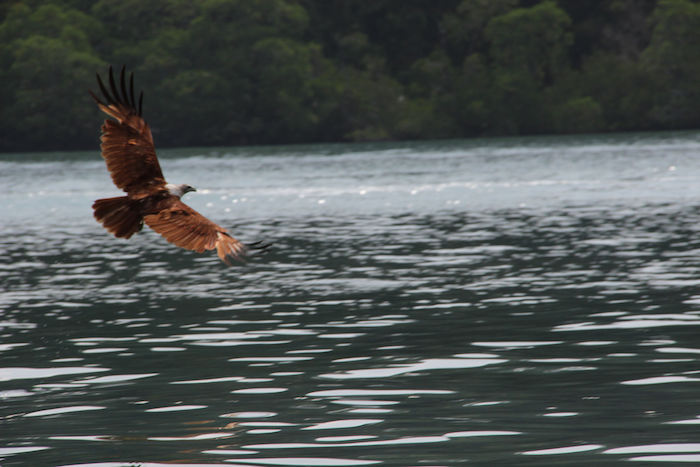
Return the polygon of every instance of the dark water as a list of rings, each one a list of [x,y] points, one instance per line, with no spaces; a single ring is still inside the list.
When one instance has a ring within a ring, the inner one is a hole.
[[[90,217],[93,198],[116,195],[97,153],[1,155],[0,256],[0,456],[3,466],[121,465],[340,466],[571,465],[616,464],[625,461],[700,462],[700,139],[699,133],[604,137],[522,139],[365,146],[332,146],[163,151],[162,163],[168,179],[200,188],[185,200],[245,241],[272,240],[274,248],[243,266],[226,268],[214,257],[177,250],[148,230],[127,241],[112,238]]]

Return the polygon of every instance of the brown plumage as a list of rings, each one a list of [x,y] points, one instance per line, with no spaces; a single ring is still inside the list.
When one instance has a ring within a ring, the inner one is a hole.
[[[234,238],[223,228],[203,216],[181,201],[181,196],[195,189],[187,185],[174,185],[167,183],[163,175],[157,158],[150,128],[142,117],[142,92],[137,103],[134,94],[133,72],[127,85],[124,67],[121,71],[119,85],[115,82],[113,70],[109,67],[109,89],[97,74],[97,79],[102,95],[102,100],[89,91],[101,110],[116,120],[106,119],[102,127],[101,148],[108,170],[115,185],[126,192],[126,196],[96,200],[93,205],[95,218],[111,233],[118,237],[129,238],[141,229],[144,222],[170,242],[182,248],[199,252],[216,249],[219,258],[227,264],[231,264],[231,259],[241,260],[250,248],[261,249],[267,247],[257,242],[247,246]]]

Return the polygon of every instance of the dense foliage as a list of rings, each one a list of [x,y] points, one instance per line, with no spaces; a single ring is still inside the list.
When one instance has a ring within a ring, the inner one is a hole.
[[[86,90],[96,87],[93,73],[124,64],[135,72],[137,87],[145,90],[145,112],[159,146],[211,145],[436,138],[547,133],[698,128],[700,116],[700,3],[692,0],[616,0],[593,2],[574,0],[265,0],[25,0],[0,3],[0,150],[95,148],[100,117]]]

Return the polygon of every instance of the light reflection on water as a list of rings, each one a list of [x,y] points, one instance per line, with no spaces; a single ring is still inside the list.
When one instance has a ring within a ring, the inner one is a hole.
[[[198,208],[221,222],[231,206],[238,217],[225,222],[244,237],[262,235],[275,246],[245,266],[226,269],[215,258],[176,250],[148,231],[127,242],[110,238],[90,219],[89,202],[108,181],[101,165],[80,158],[65,162],[85,176],[70,191],[48,162],[4,162],[16,176],[38,176],[47,195],[22,201],[22,184],[13,179],[12,202],[28,209],[9,214],[0,239],[0,457],[5,465],[337,465],[586,464],[627,460],[682,462],[700,457],[697,402],[700,307],[700,211],[694,201],[700,146],[692,135],[670,141],[663,138],[605,143],[572,139],[570,147],[548,140],[494,147],[422,146],[342,154],[197,156],[165,160],[163,167],[183,171],[195,161],[218,170]],[[237,165],[243,194],[230,192],[223,174],[228,163]],[[283,173],[273,168],[284,159],[293,168]],[[658,196],[648,188],[654,180],[662,186]]]

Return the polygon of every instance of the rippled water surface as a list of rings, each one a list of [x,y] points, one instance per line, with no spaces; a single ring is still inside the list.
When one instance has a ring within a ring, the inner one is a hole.
[[[227,268],[212,254],[201,255],[176,249],[148,229],[128,241],[113,238],[93,220],[90,205],[95,198],[118,195],[97,152],[0,155],[0,452],[2,466],[125,465],[332,466],[583,465],[629,461],[700,462],[700,133],[487,140],[383,145],[161,150],[161,163],[169,181],[198,187],[185,201],[245,241],[268,240],[274,247],[243,265]]]

